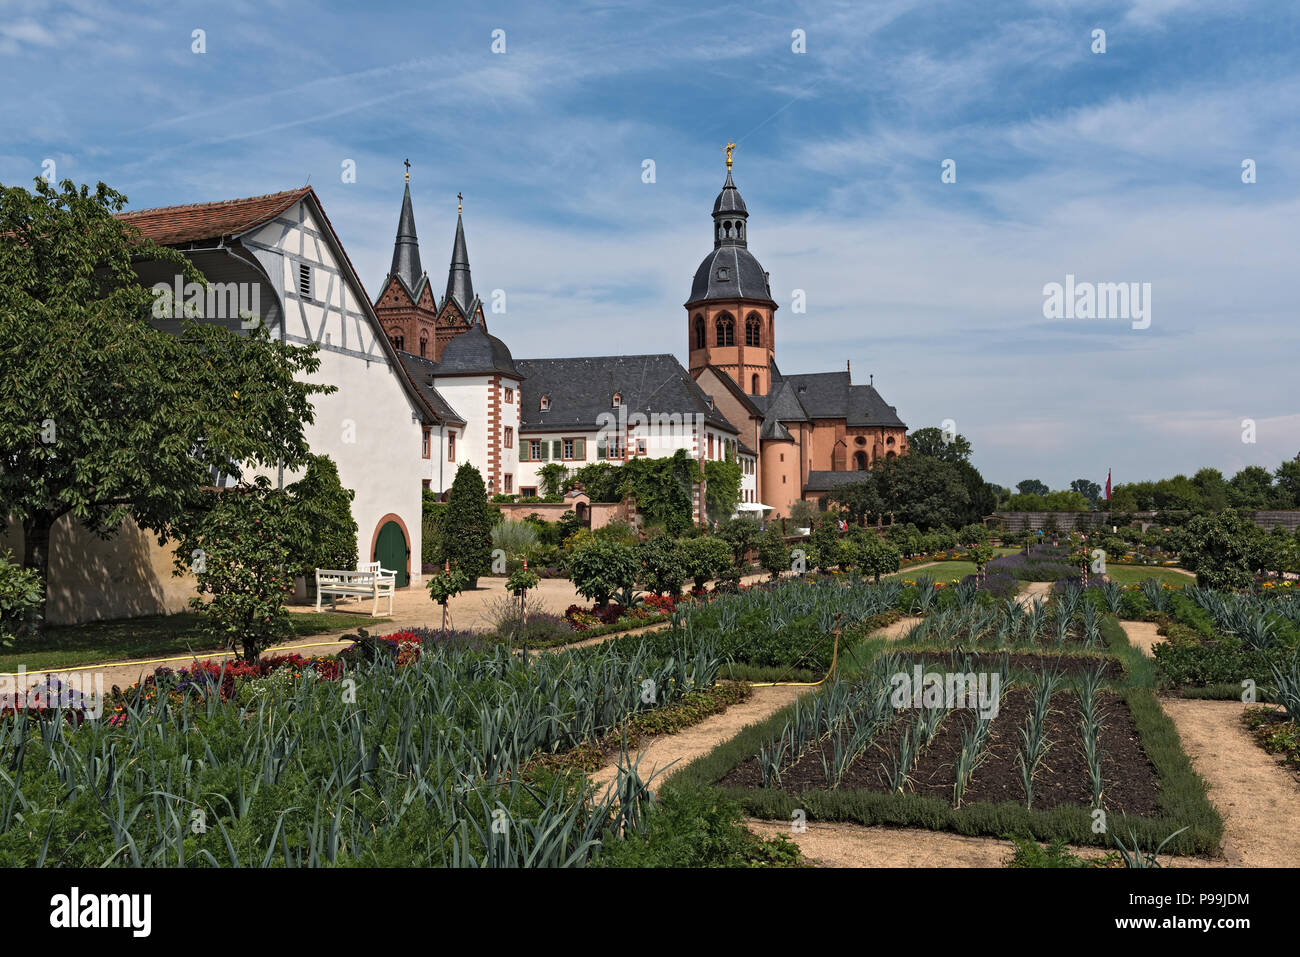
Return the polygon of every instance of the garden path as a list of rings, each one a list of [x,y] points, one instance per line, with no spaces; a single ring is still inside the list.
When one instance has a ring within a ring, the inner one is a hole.
[[[461,629],[484,630],[492,627],[495,606],[507,596],[504,578],[483,578],[476,590],[462,593],[450,601],[453,626]],[[395,592],[392,615],[383,614],[386,604],[381,602],[381,616],[389,620],[383,624],[372,626],[374,633],[387,634],[415,627],[441,627],[441,613],[423,587],[413,586]],[[99,665],[79,668],[78,672],[102,674],[105,691],[115,685],[125,688],[151,674],[158,667],[184,668],[192,659],[188,656],[178,656],[173,662],[108,660]],[[573,603],[587,604],[568,579],[542,579],[529,598],[530,612],[546,612],[560,616]],[[349,628],[300,637],[274,647],[273,654],[297,653],[307,656],[335,653],[344,647],[340,639],[356,630]],[[339,613],[355,613],[360,621],[369,616],[371,601],[339,603]],[[230,653],[207,651],[200,656],[206,660],[219,661],[234,656]],[[291,613],[314,611],[314,603],[303,602],[289,605]],[[613,638],[614,633],[575,643],[586,645]],[[756,574],[743,577],[742,582],[748,584],[765,579],[766,575]],[[31,684],[38,683],[43,672],[31,672]]]
[[[1242,867],[1293,867],[1300,858],[1300,829],[1295,828],[1295,816],[1300,807],[1300,785],[1281,763],[1255,743],[1240,718],[1247,705],[1240,702],[1171,698],[1162,698],[1161,705],[1174,723],[1196,771],[1209,783],[1208,795],[1225,819],[1223,850],[1227,865]]]
[[[1249,706],[1240,702],[1165,697],[1161,699],[1162,708],[1173,721],[1195,769],[1209,783],[1209,796],[1225,819],[1223,850],[1227,863],[1234,866],[1292,866],[1300,856],[1300,832],[1293,825],[1294,814],[1300,806],[1300,786],[1280,762],[1257,745],[1241,722],[1241,713]],[[1155,642],[1164,640],[1153,622],[1120,621],[1131,643],[1150,657]]]

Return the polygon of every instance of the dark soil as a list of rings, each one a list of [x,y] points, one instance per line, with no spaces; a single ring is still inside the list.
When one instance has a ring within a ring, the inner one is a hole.
[[[1106,716],[1101,737],[1101,759],[1104,781],[1103,806],[1109,810],[1149,817],[1157,813],[1159,785],[1156,771],[1142,749],[1128,706],[1115,693],[1102,693],[1102,709]],[[1081,714],[1076,693],[1062,688],[1053,697],[1046,736],[1052,744],[1035,779],[1033,809],[1042,810],[1068,805],[1090,807],[1091,799],[1087,763],[1082,751]],[[1029,692],[1017,689],[1008,691],[991,726],[985,757],[966,788],[963,804],[1026,801],[1017,756],[1029,706]],[[952,803],[956,761],[961,749],[963,731],[973,724],[976,714],[967,708],[948,712],[929,747],[920,755],[910,774],[909,792]],[[913,729],[917,712],[909,709],[898,712],[892,722],[849,767],[839,789],[889,792],[887,767],[905,729]],[[794,793],[827,788],[822,754],[829,764],[833,749],[825,742],[782,772],[782,789]],[[756,757],[731,770],[719,783],[727,787],[761,788],[761,773]]]
[[[953,652],[945,653],[903,652],[899,656],[909,669],[915,662],[924,660],[928,668],[941,670],[943,665],[961,666],[969,659],[972,668],[961,670],[992,671],[999,669],[1001,661],[1006,660],[1013,679],[1017,673],[1037,675],[1045,670],[1054,670],[1065,677],[1094,673],[1100,664],[1103,669],[1103,678],[1109,682],[1123,678],[1124,670],[1121,661],[1112,657],[1068,655],[1045,655],[1028,652],[978,652],[964,655]]]

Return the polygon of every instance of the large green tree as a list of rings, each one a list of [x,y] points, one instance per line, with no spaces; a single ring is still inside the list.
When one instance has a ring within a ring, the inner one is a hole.
[[[112,214],[124,208],[126,197],[101,183],[93,190],[64,180],[59,189],[39,178],[32,193],[20,187],[0,187],[0,354],[5,375],[0,376],[0,515],[23,524],[23,563],[48,581],[50,532],[65,514],[100,535],[113,535],[129,517],[164,540],[180,535],[187,517],[203,510],[202,492],[219,472],[241,480],[249,469],[305,466],[309,452],[302,427],[313,419],[312,396],[333,389],[304,382],[320,365],[314,350],[275,342],[261,324],[243,333],[183,319],[166,331],[149,324],[154,297],[132,269],[140,259],[168,263],[192,282],[203,278],[181,253],[152,243]]]
[[[919,454],[951,463],[968,462],[972,453],[972,445],[966,437],[955,433],[949,433],[935,427],[927,427],[914,431],[908,438],[909,454]]]

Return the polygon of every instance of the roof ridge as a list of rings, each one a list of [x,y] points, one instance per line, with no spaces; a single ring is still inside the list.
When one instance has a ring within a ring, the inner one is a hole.
[[[290,196],[301,196],[312,190],[310,186],[305,186],[259,195],[221,200],[177,204],[124,211],[114,214],[119,218],[128,218],[132,216],[164,212],[181,209],[195,209],[199,208],[225,206]]]

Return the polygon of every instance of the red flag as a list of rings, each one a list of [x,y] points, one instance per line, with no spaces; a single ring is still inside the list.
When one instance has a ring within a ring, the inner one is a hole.
[[[1108,468],[1108,475],[1106,484],[1105,489],[1105,498],[1109,501],[1111,497],[1111,473]]]

